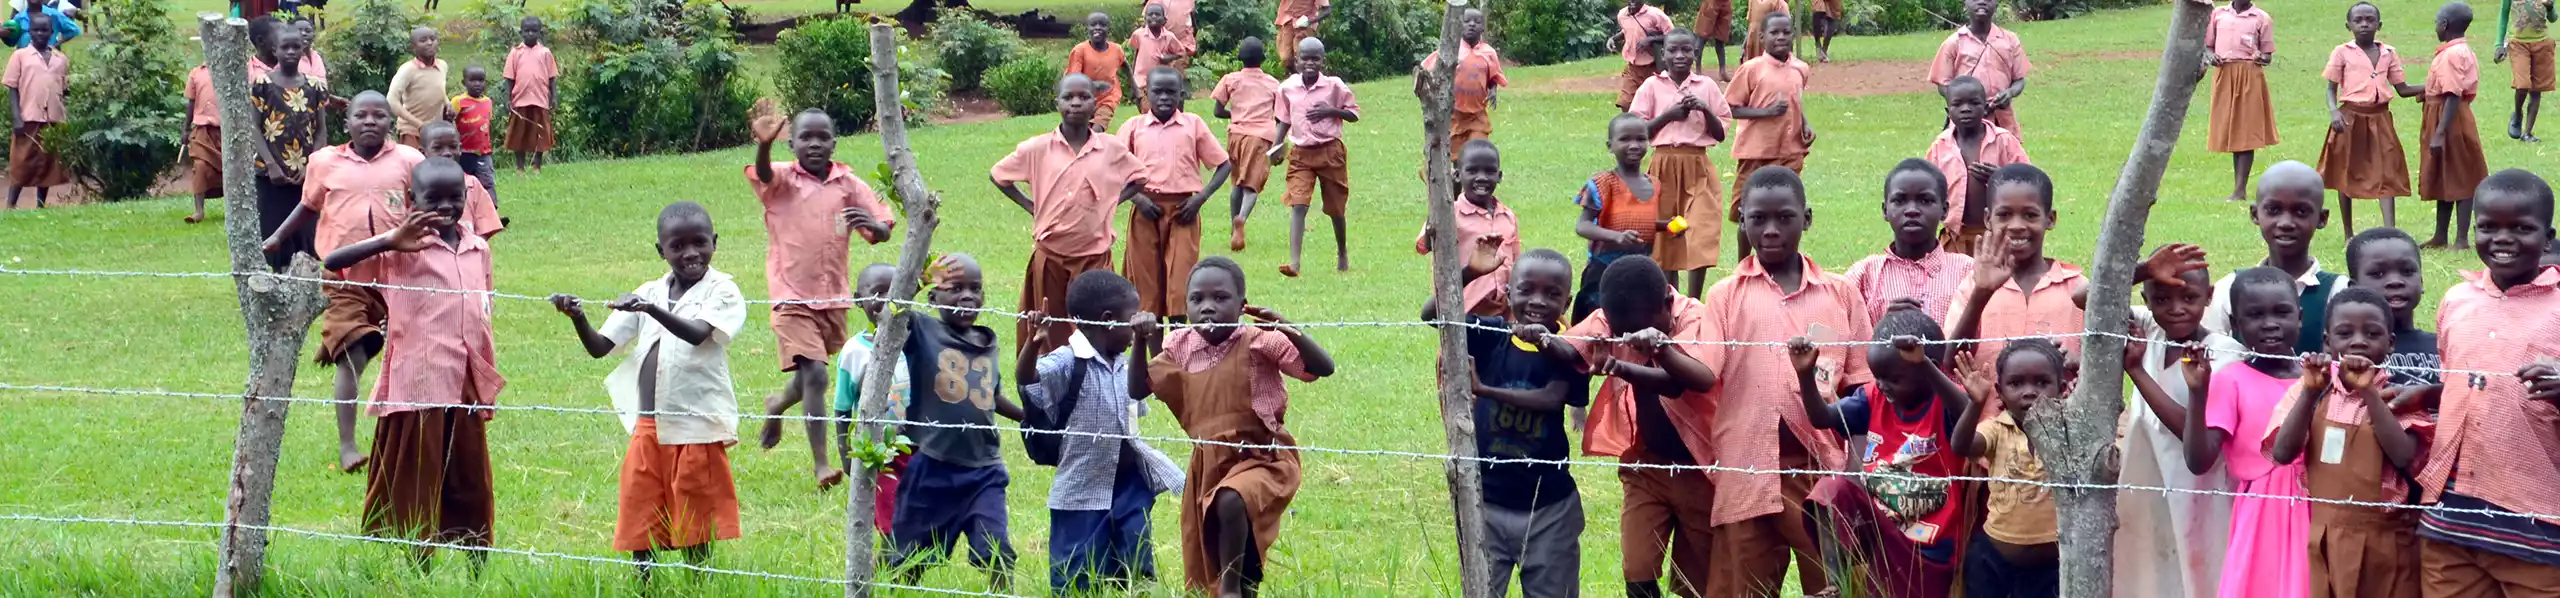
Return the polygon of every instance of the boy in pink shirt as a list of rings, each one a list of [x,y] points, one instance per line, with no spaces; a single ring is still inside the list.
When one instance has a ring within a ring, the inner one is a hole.
[[[474,175],[466,181],[465,205],[460,222],[467,232],[486,239],[492,239],[505,228],[504,220],[495,209],[493,196]],[[451,159],[464,164],[462,157],[468,155],[457,126],[448,122],[438,121],[427,126],[422,132],[423,153],[430,157]],[[471,173],[471,167],[465,163],[466,174]]]
[[[1928,81],[1934,86],[1944,87],[1957,76],[1971,76],[1979,80],[1989,93],[1990,121],[2014,133],[2021,131],[2011,102],[2024,92],[2031,66],[2017,35],[1992,23],[1996,3],[1992,0],[1965,0],[1969,21],[1942,43],[1931,65]]]
[[[1194,21],[1197,0],[1151,0],[1147,4],[1164,6],[1167,19],[1167,27],[1185,48],[1198,49]]]
[[[1130,74],[1139,80],[1134,82],[1144,86],[1151,72],[1158,66],[1171,66],[1178,75],[1186,67],[1195,48],[1169,28],[1166,8],[1163,4],[1151,3],[1145,7],[1144,26],[1132,31],[1127,47],[1133,58]],[[1141,91],[1138,99],[1142,114],[1151,111],[1152,93]],[[1187,94],[1174,100],[1178,102],[1187,98]]]
[[[1660,8],[1648,6],[1645,0],[1628,0],[1627,6],[1615,13],[1615,19],[1620,30],[1617,40],[1620,53],[1625,65],[1619,76],[1619,95],[1616,105],[1622,110],[1628,110],[1640,87],[1659,71],[1656,56],[1663,49],[1666,39],[1677,27]]]
[[[1941,246],[1952,252],[1970,255],[1986,226],[1985,213],[1990,199],[1989,180],[1993,170],[2006,165],[2032,162],[2019,139],[2013,132],[1988,121],[1990,106],[1982,82],[1970,76],[1958,76],[1939,87],[1947,103],[1948,128],[1937,136],[1925,153],[1927,160],[1947,178],[1945,226],[1940,238]]]
[[[1582,437],[1585,455],[1616,457],[1621,463],[1656,466],[1620,468],[1618,478],[1623,493],[1619,538],[1626,597],[1662,597],[1666,556],[1669,560],[1671,593],[1696,598],[1714,576],[1711,477],[1695,467],[1718,462],[1713,435],[1715,375],[1705,357],[1716,333],[1705,306],[1673,289],[1662,270],[1647,256],[1631,255],[1610,263],[1599,276],[1603,307],[1557,337],[1546,326],[1523,322],[1514,332],[1519,340],[1537,345],[1542,354],[1602,379]]]
[[[1991,202],[1986,208],[1991,231],[1976,245],[1974,270],[1964,301],[1951,315],[1950,339],[1973,339],[2056,334],[2069,335],[2054,341],[2067,355],[2079,357],[2081,344],[2078,334],[2084,330],[2084,308],[2089,281],[2078,267],[2044,255],[2044,241],[2059,216],[2052,204],[2052,183],[2048,176],[2035,166],[2021,163],[2001,167],[1990,176]],[[2000,341],[1976,342],[1972,350],[1976,355],[1999,355],[2007,343]],[[1997,413],[1999,404],[1985,406],[1985,413]]]
[[[64,93],[68,83],[69,57],[54,47],[53,29],[55,25],[51,16],[40,11],[29,18],[30,44],[17,49],[11,56],[0,80],[10,91],[13,121],[8,178],[8,204],[14,210],[23,187],[36,187],[36,208],[45,208],[51,187],[69,183],[68,175],[40,142],[42,131],[53,124],[67,121]]]
[[[189,119],[181,150],[181,162],[189,165],[188,179],[195,198],[193,215],[184,219],[191,224],[205,220],[205,200],[223,197],[223,175],[221,170],[220,115],[213,95],[209,67],[201,64],[190,71],[184,91]]]
[[[1471,316],[1501,317],[1509,314],[1506,289],[1510,282],[1512,266],[1520,256],[1519,219],[1512,209],[1493,195],[1503,176],[1499,151],[1490,140],[1469,141],[1461,150],[1453,180],[1458,186],[1462,200],[1454,203],[1456,246],[1462,253],[1463,277],[1462,304]],[[1428,255],[1432,250],[1434,230],[1426,226],[1417,237],[1415,248],[1417,254]]]
[[[1961,289],[1974,271],[1974,258],[1944,249],[1938,241],[1937,232],[1947,215],[1947,178],[1925,160],[1905,159],[1887,174],[1882,205],[1882,217],[1893,233],[1892,240],[1885,253],[1868,256],[1849,267],[1844,273],[1863,298],[1871,322],[1880,322],[1894,301],[1903,298],[1915,299],[1931,321],[1944,321]]]
[[[1148,172],[1120,137],[1095,133],[1097,83],[1083,75],[1069,73],[1057,84],[1056,105],[1060,120],[1059,128],[1018,143],[1013,152],[990,168],[990,181],[1000,192],[1032,217],[1033,245],[1019,305],[1021,311],[1064,315],[1067,290],[1075,276],[1087,271],[1112,269],[1112,246],[1117,240],[1110,221],[1117,206],[1140,196],[1148,182]],[[1068,323],[1052,322],[1045,336],[1034,332],[1038,323],[1026,318],[1018,322],[1021,356],[1032,359],[1066,344],[1073,331]],[[1018,186],[1027,181],[1033,188],[1028,196]]]
[[[1348,152],[1342,138],[1344,124],[1361,120],[1360,109],[1349,85],[1339,78],[1324,73],[1325,47],[1319,39],[1308,37],[1300,41],[1292,76],[1280,85],[1275,106],[1280,119],[1278,136],[1287,140],[1287,191],[1283,199],[1292,209],[1290,262],[1279,270],[1285,277],[1297,277],[1300,269],[1306,215],[1321,184],[1324,212],[1332,222],[1337,252],[1337,271],[1348,271],[1346,212],[1350,192],[1347,166]],[[1275,167],[1284,157],[1277,147],[1267,157]]]
[[[550,48],[542,43],[546,31],[544,23],[538,17],[526,16],[520,24],[521,45],[510,50],[501,73],[510,99],[509,123],[505,139],[506,147],[516,153],[516,167],[519,173],[526,171],[526,154],[532,154],[532,172],[538,175],[556,137],[553,124],[554,100],[557,96],[558,65]]]
[[[764,209],[768,240],[766,271],[770,295],[781,304],[773,306],[770,324],[778,341],[781,370],[792,374],[788,387],[767,399],[766,414],[778,415],[797,402],[811,418],[830,417],[827,362],[848,339],[846,319],[851,289],[846,258],[852,234],[874,244],[886,239],[896,224],[894,215],[851,168],[834,161],[835,123],[822,111],[810,108],[788,120],[789,147],[795,161],[772,161],[771,146],[786,133],[784,119],[760,100],[754,125],[759,142],[756,162],[743,172]],[[813,477],[822,491],[842,482],[843,473],[832,464],[823,419],[804,421],[813,463]],[[781,420],[766,419],[759,445],[768,450],[779,444],[782,435]]]
[[[1792,54],[1794,30],[1791,17],[1782,11],[1768,15],[1758,26],[1766,41],[1764,55],[1747,58],[1724,93],[1735,121],[1731,150],[1738,177],[1745,176],[1765,166],[1780,166],[1801,175],[1815,137],[1802,101],[1810,73],[1810,66]],[[1737,178],[1730,198],[1736,204],[1727,208],[1727,220],[1739,223],[1738,205],[1745,180]],[[1737,259],[1749,256],[1753,245],[1746,241],[1737,243]]]
[[[1280,50],[1280,58],[1283,64],[1293,69],[1296,64],[1296,52],[1301,46],[1301,41],[1313,36],[1319,24],[1328,18],[1332,12],[1331,0],[1280,0],[1275,21],[1276,31],[1275,40]]]
[[[1171,65],[1160,65],[1145,73],[1148,113],[1128,119],[1120,126],[1119,135],[1144,166],[1144,196],[1134,202],[1129,227],[1130,246],[1122,270],[1138,291],[1141,311],[1160,314],[1187,314],[1187,278],[1199,259],[1200,239],[1198,212],[1229,176],[1233,167],[1230,157],[1202,119],[1181,109],[1181,99],[1187,96],[1183,75]],[[1204,167],[1213,171],[1204,184],[1200,172]],[[1179,322],[1182,316],[1168,316]]]
[[[2468,4],[2457,1],[2445,4],[2436,16],[2436,33],[2441,42],[2425,76],[2421,137],[2427,146],[2420,163],[2419,197],[2435,203],[2435,231],[2431,239],[2421,244],[2422,248],[2445,248],[2448,225],[2453,222],[2471,223],[2471,192],[2487,174],[2487,163],[2471,106],[2479,88],[2478,58],[2464,36],[2474,16]],[[2470,228],[2465,226],[2454,229],[2454,245],[2468,245]]]
[[[1279,82],[1261,69],[1267,52],[1260,38],[1249,37],[1240,42],[1236,55],[1242,68],[1221,78],[1212,94],[1214,115],[1228,121],[1226,150],[1229,156],[1243,158],[1232,161],[1231,230],[1230,251],[1244,251],[1246,244],[1244,227],[1256,200],[1268,179],[1271,164],[1263,159],[1279,141],[1276,118]]]

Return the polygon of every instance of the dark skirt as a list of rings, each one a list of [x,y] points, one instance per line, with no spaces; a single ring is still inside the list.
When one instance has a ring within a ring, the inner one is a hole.
[[[254,177],[257,194],[261,238],[272,236],[300,202],[302,187],[298,184],[287,185],[274,183],[262,174]],[[309,254],[314,252],[313,228],[307,227],[301,231],[284,239],[282,250],[266,255],[270,268],[281,273],[289,264],[291,257],[296,254]]]

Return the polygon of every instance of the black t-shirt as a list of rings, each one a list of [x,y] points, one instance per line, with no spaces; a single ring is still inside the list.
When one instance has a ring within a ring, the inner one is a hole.
[[[997,395],[1002,391],[1002,377],[995,361],[994,331],[981,325],[957,331],[938,318],[908,313],[910,334],[901,349],[913,383],[906,419],[917,422],[990,426]],[[901,430],[913,441],[918,452],[939,461],[963,467],[984,467],[1002,463],[998,434],[991,428],[961,428],[909,425]],[[983,344],[971,341],[971,336],[984,340]]]
[[[2392,349],[2384,365],[2395,367],[2426,368],[2422,370],[2390,369],[2389,386],[2422,386],[2440,384],[2440,373],[2434,370],[2441,366],[2438,334],[2413,327],[2395,331]]]
[[[1479,395],[1474,403],[1479,455],[1491,458],[1567,459],[1570,449],[1565,430],[1563,409],[1541,412],[1521,408]],[[1509,333],[1473,328],[1468,333],[1468,352],[1473,359],[1478,381],[1486,386],[1510,389],[1537,389],[1559,381],[1566,383],[1566,405],[1587,406],[1589,377],[1542,355],[1515,345]],[[1512,510],[1525,510],[1547,506],[1575,495],[1575,484],[1565,466],[1538,464],[1487,464],[1483,466],[1484,501],[1488,504]],[[1471,316],[1469,321],[1480,326],[1506,328],[1510,325],[1501,318]]]

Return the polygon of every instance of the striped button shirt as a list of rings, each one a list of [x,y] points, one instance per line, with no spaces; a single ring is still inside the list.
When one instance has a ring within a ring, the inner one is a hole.
[[[2450,373],[2446,376],[2431,459],[2418,477],[2426,489],[2425,501],[2436,502],[2450,483],[2461,492],[2509,510],[2547,514],[2560,513],[2560,461],[2560,410],[2551,403],[2527,400],[2524,382],[2511,375],[2483,375],[2478,378]],[[2444,368],[2513,372],[2529,358],[2560,355],[2560,267],[2545,267],[2532,282],[2509,289],[2499,290],[2484,271],[2463,272],[2463,282],[2446,291],[2437,313]]]

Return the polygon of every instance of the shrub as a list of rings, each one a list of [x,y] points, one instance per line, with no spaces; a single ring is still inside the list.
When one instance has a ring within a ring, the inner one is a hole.
[[[178,54],[180,41],[163,3],[158,0],[99,0],[91,7],[117,16],[87,37],[93,41],[87,53],[88,67],[72,71],[67,103],[80,107],[65,126],[50,128],[46,141],[79,183],[109,201],[146,196],[177,160],[181,133],[187,122],[181,94],[186,66]]]
[[[1026,54],[987,72],[983,86],[989,94],[1004,110],[1017,116],[1049,113],[1054,111],[1057,84],[1064,69],[1064,58],[1037,52]]]
[[[1861,35],[1880,35],[1918,31],[1946,30],[1957,24],[1943,19],[1962,19],[1965,15],[1961,0],[1844,0],[1844,13],[1843,23],[1846,33]]]
[[[952,76],[960,90],[975,89],[982,75],[988,70],[1012,60],[1026,50],[1019,34],[1007,27],[989,22],[966,10],[945,11],[931,29],[930,37],[940,68]]]
[[[1327,46],[1327,71],[1348,81],[1362,81],[1387,77],[1407,76],[1437,42],[1443,11],[1441,3],[1428,0],[1335,0],[1329,17],[1318,25],[1318,36]],[[1280,55],[1275,47],[1271,56],[1276,59]]]
[[[1214,2],[1201,2],[1196,5],[1193,19],[1196,39],[1202,52],[1216,51],[1232,54],[1242,40],[1248,37],[1258,37],[1268,44],[1273,42],[1275,34],[1273,20],[1278,10],[1273,0],[1227,0]],[[1277,57],[1277,47],[1271,47],[1272,57]]]
[[[1518,2],[1501,4],[1489,18],[1487,35],[1495,41],[1504,57],[1525,64],[1552,64],[1597,56],[1607,53],[1607,44],[1618,32],[1612,13],[1624,5],[1606,0],[1518,0]]]
[[[1196,94],[1204,94],[1214,89],[1217,83],[1227,74],[1235,72],[1241,68],[1240,62],[1230,55],[1222,52],[1202,53],[1194,57],[1189,67],[1184,74],[1190,89]]]
[[[398,0],[338,0],[344,7],[342,15],[335,8],[329,27],[320,32],[321,46],[329,60],[329,82],[334,94],[348,96],[363,90],[386,90],[400,62],[411,59],[409,49],[410,32],[425,21]]]
[[[713,0],[582,0],[569,17],[566,37],[595,45],[587,61],[570,67],[563,77],[564,109],[558,124],[568,145],[601,154],[626,156],[665,151],[695,151],[735,145],[747,141],[746,113],[758,87],[741,75],[739,46],[729,37],[728,12]]]
[[[505,57],[523,41],[520,34],[522,19],[530,14],[516,3],[504,0],[472,0],[462,8],[467,18],[452,25],[468,29],[455,41],[467,43],[471,53],[484,57],[491,62],[479,65],[486,69],[489,80],[488,94],[496,107],[507,107],[510,101],[507,91],[502,84]],[[458,93],[462,91],[460,78],[461,72],[467,65],[456,63],[452,90]]]
[[[778,88],[782,101],[792,109],[818,108],[830,114],[842,134],[870,129],[877,115],[873,89],[868,24],[860,18],[810,19],[779,35],[776,42],[779,58]],[[901,102],[910,125],[922,125],[941,105],[951,77],[942,70],[927,65],[902,43],[899,52]]]

